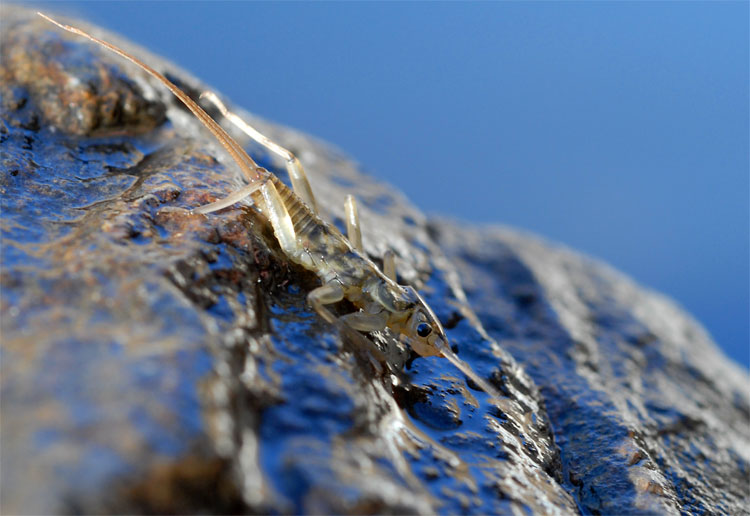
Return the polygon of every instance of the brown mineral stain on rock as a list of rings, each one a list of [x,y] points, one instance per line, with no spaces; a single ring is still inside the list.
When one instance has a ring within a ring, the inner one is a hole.
[[[151,130],[165,121],[165,108],[162,103],[147,100],[136,83],[120,71],[120,64],[93,46],[70,42],[72,37],[51,29],[48,23],[41,19],[35,19],[28,23],[4,23],[0,44],[0,88],[3,110],[15,111],[27,104],[35,106],[38,112],[30,114],[23,122],[29,128],[52,125],[62,132],[77,135],[110,133],[125,130],[132,134]]]
[[[628,460],[628,465],[630,466],[634,465],[638,463],[644,458],[645,458],[645,454],[640,450],[637,450],[631,454],[629,459]]]
[[[196,455],[190,455],[178,461],[161,462],[151,465],[150,469],[143,474],[137,482],[128,482],[114,486],[113,509],[120,512],[123,506],[130,507],[135,514],[184,514],[202,512],[217,514],[238,514],[244,512],[244,504],[232,478],[231,466],[227,461],[215,458],[207,458]]]

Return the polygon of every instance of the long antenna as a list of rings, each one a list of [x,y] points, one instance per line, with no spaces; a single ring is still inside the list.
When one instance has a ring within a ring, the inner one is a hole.
[[[226,149],[250,182],[260,178],[256,170],[258,166],[254,161],[234,139],[209,116],[203,109],[181,90],[164,76],[143,62],[113,44],[97,38],[80,29],[58,22],[41,12],[37,12],[38,15],[62,29],[89,39],[128,60],[135,64],[157,79],[173,93],[203,124],[216,138],[222,146]]]
[[[487,394],[496,399],[500,399],[501,397],[500,393],[492,386],[475,372],[473,370],[470,366],[455,355],[448,345],[443,345],[438,347],[445,358],[449,361],[460,371],[468,377]]]

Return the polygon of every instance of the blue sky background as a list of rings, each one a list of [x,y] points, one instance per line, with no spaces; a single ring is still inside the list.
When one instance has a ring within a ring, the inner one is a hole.
[[[46,2],[48,11],[78,16],[115,31],[186,68],[247,109],[276,122],[293,126],[332,142],[360,161],[366,170],[403,190],[421,209],[480,223],[498,222],[529,230],[609,262],[642,284],[668,294],[702,322],[727,354],[747,367],[750,362],[750,242],[748,2],[588,3],[422,3]]]

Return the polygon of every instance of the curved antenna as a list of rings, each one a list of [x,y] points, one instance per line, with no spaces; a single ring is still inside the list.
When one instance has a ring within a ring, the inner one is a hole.
[[[84,37],[102,46],[135,64],[154,77],[170,90],[204,125],[216,138],[222,146],[226,149],[250,182],[256,180],[261,177],[257,171],[258,166],[254,161],[225,130],[218,125],[203,109],[181,90],[164,76],[140,60],[114,45],[91,35],[80,29],[60,23],[38,11],[38,15],[62,29]]]
[[[501,397],[500,393],[492,386],[475,372],[473,370],[469,365],[461,360],[451,349],[446,343],[442,342],[436,346],[441,351],[442,355],[452,363],[455,367],[469,378],[487,394],[496,399],[500,399]]]
[[[470,365],[460,359],[452,350],[445,340],[437,339],[435,346],[448,361],[477,385],[480,389],[493,398],[498,399],[502,398],[501,394],[483,378],[478,375],[471,367]],[[412,346],[412,339],[403,334],[399,338],[400,341]]]

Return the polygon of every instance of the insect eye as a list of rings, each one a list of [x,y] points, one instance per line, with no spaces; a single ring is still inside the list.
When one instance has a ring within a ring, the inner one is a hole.
[[[423,338],[428,336],[432,331],[432,329],[430,325],[426,323],[420,323],[417,327],[417,332],[418,336]]]

